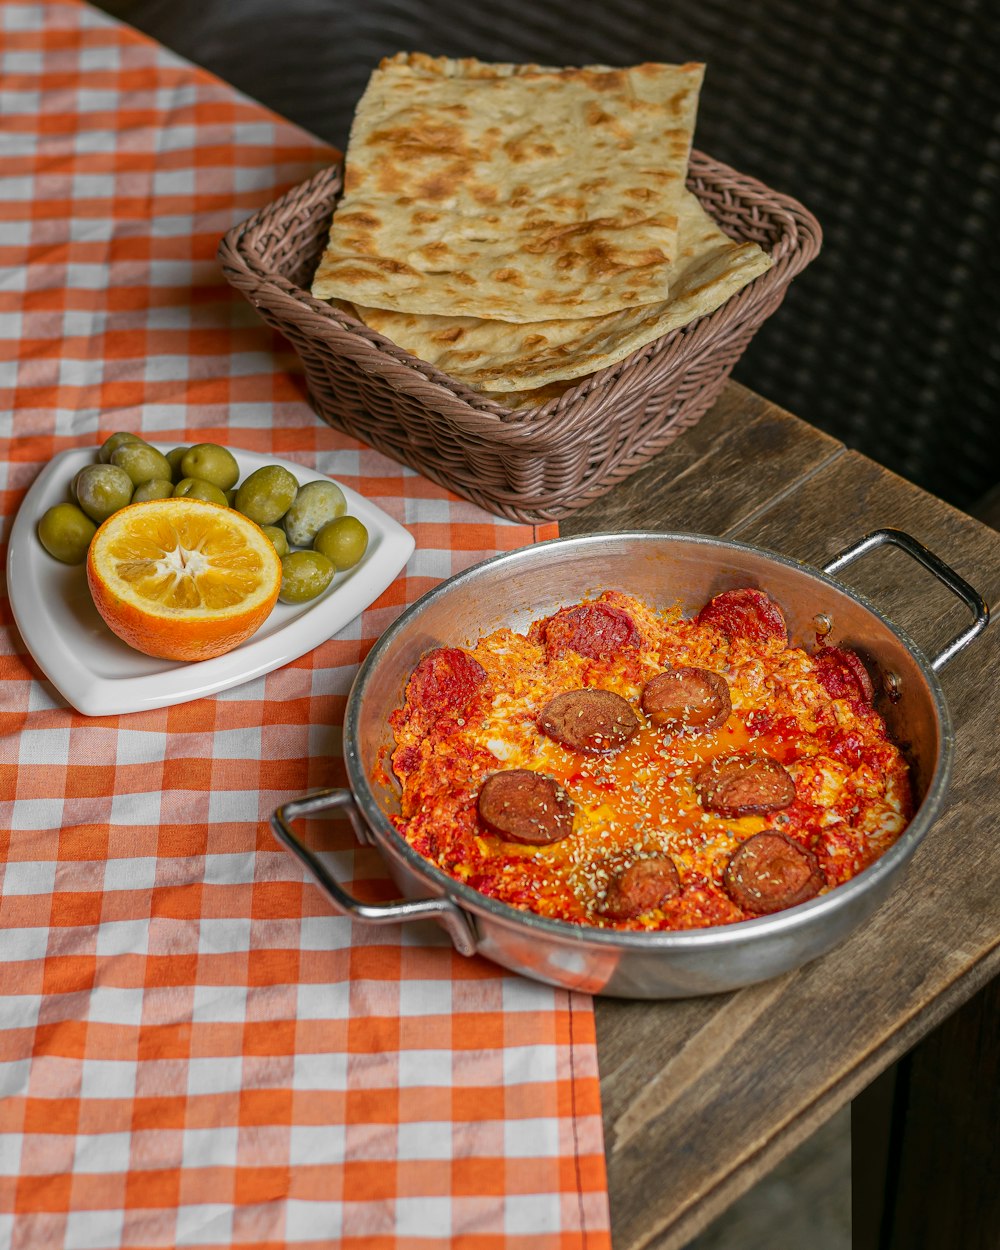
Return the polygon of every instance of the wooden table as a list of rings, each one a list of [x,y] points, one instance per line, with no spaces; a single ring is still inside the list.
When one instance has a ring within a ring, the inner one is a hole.
[[[957,751],[948,804],[915,855],[907,878],[872,919],[837,949],[803,969],[740,992],[701,999],[655,1003],[597,999],[597,1028],[615,1250],[680,1247],[839,1108],[908,1052],[908,1101],[898,1088],[894,1113],[913,1131],[892,1140],[887,1247],[986,1247],[998,1224],[996,1124],[1000,1123],[996,971],[1000,963],[1000,761],[995,728],[1000,629],[993,627],[943,669],[942,682],[955,723]],[[820,566],[867,531],[887,525],[906,530],[949,563],[993,604],[1000,589],[1000,537],[989,529],[734,383],[707,416],[643,470],[560,525],[562,535],[640,529],[693,531],[735,537]],[[845,570],[843,581],[871,598],[931,655],[970,619],[963,605],[902,553],[886,548]],[[853,1124],[865,1113],[865,1136],[854,1140],[855,1183],[880,1196],[886,1168],[884,1120],[858,1099]],[[876,1244],[875,1212],[856,1214],[854,1249]],[[949,1118],[958,1121],[955,1147],[947,1141]],[[923,1048],[912,1048],[951,1016]],[[938,1137],[936,1157],[927,1158],[931,1138]]]

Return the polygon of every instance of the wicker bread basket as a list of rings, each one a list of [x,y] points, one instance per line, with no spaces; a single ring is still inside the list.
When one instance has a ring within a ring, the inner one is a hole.
[[[661,337],[620,362],[588,376],[539,408],[506,409],[394,345],[391,341],[309,293],[312,276],[324,248],[341,185],[341,166],[326,169],[224,235],[218,254],[228,281],[290,342],[302,360],[312,401],[321,418],[496,514],[524,522],[554,521],[596,498],[643,465],[708,410],[756,330],[779,305],[790,280],[817,254],[821,239],[819,224],[802,206],[698,152],[691,153],[687,186],[726,233],[739,240],[752,240],[771,253],[775,263],[715,311]]]

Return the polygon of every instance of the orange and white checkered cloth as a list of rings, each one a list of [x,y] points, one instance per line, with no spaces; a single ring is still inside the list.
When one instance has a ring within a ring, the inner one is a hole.
[[[212,698],[120,717],[84,718],[67,707],[28,655],[2,595],[0,631],[0,1245],[16,1250],[339,1246],[367,1250],[607,1248],[609,1224],[591,1001],[455,955],[436,927],[366,928],[337,915],[268,830],[274,806],[315,787],[343,784],[339,747],[345,699],[358,664],[379,634],[415,596],[477,558],[533,541],[533,530],[496,519],[320,422],[308,406],[297,359],[226,285],[213,257],[225,230],[330,161],[330,149],[198,69],[76,0],[21,3],[0,1],[0,475],[4,551],[17,506],[42,465],[64,447],[93,446],[117,428],[172,442],[215,441],[300,461],[358,489],[414,532],[417,550],[401,576],[357,622],[295,663]],[[344,842],[339,866],[344,881],[391,893],[376,852]]]

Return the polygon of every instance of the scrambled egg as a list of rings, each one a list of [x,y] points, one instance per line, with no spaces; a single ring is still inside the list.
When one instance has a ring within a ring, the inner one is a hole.
[[[405,706],[395,717],[394,769],[404,788],[398,828],[416,849],[445,872],[514,907],[581,924],[647,930],[678,929],[733,923],[749,916],[723,888],[725,867],[741,842],[765,830],[779,832],[817,857],[828,890],[858,874],[899,837],[912,815],[908,766],[867,699],[831,695],[813,656],[776,638],[729,637],[714,625],[684,618],[675,610],[660,615],[635,598],[609,591],[590,603],[604,604],[635,625],[625,644],[594,655],[551,644],[549,618],[538,619],[523,635],[503,628],[468,648],[442,652],[432,685],[411,680]],[[500,769],[524,769],[548,775],[562,786],[574,807],[572,834],[543,847],[506,840],[484,831],[475,804],[482,781]],[[726,816],[702,807],[693,779],[708,761],[738,751],[763,752],[779,762],[796,783],[791,805],[762,815]],[[640,719],[639,733],[615,753],[590,754],[570,749],[542,732],[537,722],[541,709],[557,694],[578,689],[609,689],[627,700]],[[700,667],[725,677],[733,708],[726,722],[710,732],[669,732],[650,723],[640,710],[644,684],[666,668]],[[681,887],[678,896],[636,918],[612,920],[600,910],[611,879],[637,860],[667,854],[678,868]],[[449,681],[456,654],[463,672]]]

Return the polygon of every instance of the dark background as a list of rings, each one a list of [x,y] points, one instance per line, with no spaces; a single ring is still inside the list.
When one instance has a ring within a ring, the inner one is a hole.
[[[101,6],[340,148],[346,145],[353,108],[380,57],[400,50],[562,65],[701,60],[708,64],[694,146],[802,202],[821,221],[826,239],[821,256],[794,281],[782,307],[763,327],[734,371],[733,377],[900,474],[963,508],[1000,481],[1000,8],[994,0],[847,2],[840,0],[678,0],[501,0],[481,5],[418,0],[103,0]]]

